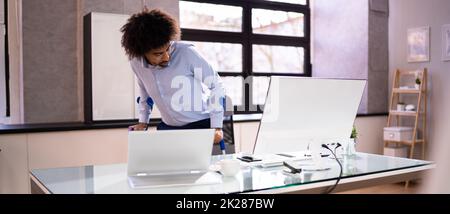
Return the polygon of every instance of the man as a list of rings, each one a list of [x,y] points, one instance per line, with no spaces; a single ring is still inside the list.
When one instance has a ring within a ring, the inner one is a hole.
[[[140,90],[139,113],[139,123],[129,128],[136,130],[144,130],[148,127],[149,109],[146,101],[150,96],[161,111],[162,122],[158,125],[157,130],[216,128],[214,143],[219,143],[223,137],[222,128],[224,111],[220,101],[225,95],[220,77],[211,67],[194,49],[192,45],[175,41],[180,32],[177,22],[169,15],[159,10],[150,10],[144,8],[143,12],[133,15],[122,28],[122,45],[130,59],[131,66],[137,78]]]

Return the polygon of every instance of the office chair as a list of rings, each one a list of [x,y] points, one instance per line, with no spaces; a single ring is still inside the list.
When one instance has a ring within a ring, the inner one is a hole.
[[[234,127],[233,114],[234,107],[232,103],[232,101],[230,97],[226,96],[226,97],[223,104],[224,108],[224,114],[223,129],[222,127],[223,132],[223,136],[225,143],[225,148],[226,154],[231,154],[235,153]],[[218,155],[222,154],[222,150],[221,152],[220,147],[218,144],[214,144],[212,154],[214,155]]]

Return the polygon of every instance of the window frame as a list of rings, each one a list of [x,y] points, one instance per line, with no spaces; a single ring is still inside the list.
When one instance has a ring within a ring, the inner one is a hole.
[[[9,85],[10,85],[9,81],[10,77],[9,64],[9,52],[8,31],[8,0],[3,0],[3,4],[4,26],[5,26],[4,33],[4,59],[5,65],[4,63],[5,72],[5,76],[0,78],[5,78],[5,92],[6,98],[5,96],[6,103],[5,101],[6,108],[5,117],[10,117],[10,89]]]
[[[242,72],[218,72],[221,77],[241,77],[245,80],[249,77],[291,76],[300,77],[311,77],[312,75],[310,34],[311,30],[311,23],[310,0],[306,0],[306,5],[278,2],[255,0],[179,0],[187,2],[207,3],[219,5],[236,6],[242,7],[243,11],[242,18],[242,32],[231,32],[207,30],[202,30],[181,28],[182,34],[181,39],[186,41],[205,42],[238,43],[242,45]],[[253,72],[253,45],[263,45],[280,46],[299,47],[304,49],[304,73],[300,74],[290,73],[263,73]],[[256,34],[252,33],[252,9],[263,9],[290,12],[302,13],[304,16],[304,36],[302,37],[276,35]],[[243,114],[262,113],[263,109],[253,104],[253,99],[250,95],[250,91],[253,84],[252,80],[248,81],[243,81],[243,93],[244,98],[242,101],[244,106],[234,106],[234,110],[235,114]],[[255,109],[257,111],[250,111]]]

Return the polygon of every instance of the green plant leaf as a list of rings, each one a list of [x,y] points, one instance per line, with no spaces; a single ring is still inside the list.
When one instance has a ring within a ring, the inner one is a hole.
[[[353,126],[352,132],[350,138],[357,138],[358,134],[358,133],[355,126]]]

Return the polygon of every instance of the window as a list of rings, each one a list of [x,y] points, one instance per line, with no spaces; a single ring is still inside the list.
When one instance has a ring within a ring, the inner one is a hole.
[[[202,3],[190,2],[184,1],[180,1],[180,16],[182,21],[180,23],[182,28],[191,29],[200,29],[207,30],[226,31],[241,32],[242,28],[242,7],[231,6]]]
[[[299,36],[303,37],[304,35],[303,25],[304,15],[301,13],[289,12],[272,10],[260,9],[252,9],[252,27],[253,33],[258,34],[280,35],[289,36]]]
[[[310,52],[310,17],[309,0],[181,0],[180,5],[180,26],[182,30],[182,40],[193,43],[201,55],[218,71],[224,82],[227,95],[231,97],[234,105],[236,114],[261,113],[265,101],[271,75],[311,77]]]
[[[242,44],[225,43],[205,42],[200,42],[190,41],[190,43],[194,44],[196,49],[211,65],[214,69],[223,72],[233,72],[238,73],[242,72]]]

